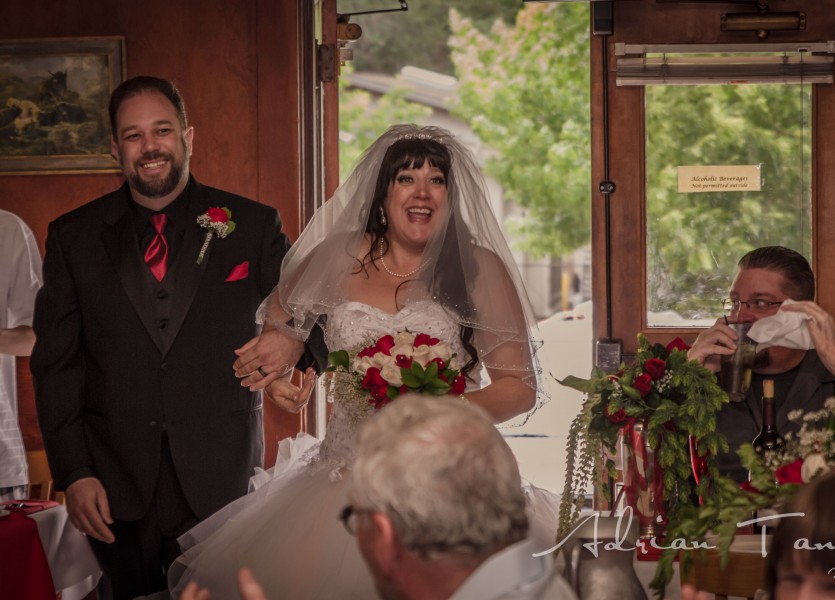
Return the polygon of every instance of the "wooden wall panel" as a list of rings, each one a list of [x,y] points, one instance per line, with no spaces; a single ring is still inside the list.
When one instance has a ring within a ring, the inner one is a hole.
[[[3,3],[0,31],[1,40],[56,37],[125,36],[126,77],[145,74],[172,78],[184,94],[190,124],[196,127],[191,171],[201,182],[278,206],[292,240],[299,233],[298,95],[298,2],[267,0],[180,0],[148,0],[138,3],[103,0],[31,0]],[[121,185],[121,176],[116,174],[0,176],[0,207],[20,215],[32,228],[43,248],[48,223],[54,218]],[[267,416],[268,464],[275,460],[275,439],[298,430],[300,418],[272,411]],[[27,369],[22,369],[21,410],[25,424],[31,423],[34,407]],[[40,444],[38,431],[26,431],[26,439]]]

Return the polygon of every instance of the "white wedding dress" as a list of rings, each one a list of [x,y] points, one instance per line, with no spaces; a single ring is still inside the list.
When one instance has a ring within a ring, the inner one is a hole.
[[[352,392],[347,376],[339,374],[329,387],[328,401],[334,403],[325,438],[321,443],[305,434],[280,442],[277,465],[268,472],[261,472],[252,479],[256,490],[228,505],[184,535],[180,540],[185,551],[172,568],[169,583],[176,594],[191,579],[210,589],[213,598],[239,598],[235,576],[240,567],[249,567],[263,586],[269,599],[330,600],[377,599],[372,580],[359,553],[355,539],[347,533],[337,518],[347,501],[346,494],[350,483],[349,470],[354,458],[356,435],[363,422],[377,412],[367,398]],[[357,301],[343,304],[328,315],[325,337],[329,350],[345,349],[353,353],[384,335],[406,330],[415,333],[426,333],[450,344],[462,365],[467,354],[460,342],[458,325],[441,306],[428,300],[409,305],[394,315]],[[551,545],[554,529],[546,530],[543,549]],[[479,370],[474,368],[472,389],[479,387]],[[554,515],[546,510],[548,522]]]
[[[354,538],[347,533],[337,518],[346,503],[346,493],[350,483],[348,470],[354,459],[356,434],[362,423],[377,411],[365,398],[349,391],[351,384],[344,375],[337,375],[327,400],[334,403],[325,438],[321,443],[304,434],[281,442],[276,466],[267,473],[261,473],[252,479],[258,489],[225,507],[181,538],[181,546],[189,547],[173,566],[170,582],[178,592],[191,578],[211,590],[213,598],[238,598],[236,573],[243,565],[251,568],[271,600],[286,598],[305,600],[362,599],[377,598],[372,581],[360,556]],[[393,315],[359,302],[349,302],[335,309],[328,317],[325,337],[329,350],[345,349],[352,352],[372,343],[381,336],[408,329],[414,333],[426,333],[449,343],[459,358],[467,356],[460,342],[457,323],[437,304],[425,301],[410,305]]]

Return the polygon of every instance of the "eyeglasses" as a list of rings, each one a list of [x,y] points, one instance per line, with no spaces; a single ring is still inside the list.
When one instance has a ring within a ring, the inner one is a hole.
[[[753,312],[761,313],[769,311],[774,305],[781,305],[784,301],[770,301],[762,299],[757,299],[749,301],[743,301],[736,299],[726,298],[722,300],[723,308],[734,313],[739,311],[742,305],[744,305]]]
[[[366,509],[358,509],[349,504],[344,507],[340,512],[338,518],[342,523],[347,532],[352,536],[356,535],[358,527],[358,518],[359,514],[373,511]]]

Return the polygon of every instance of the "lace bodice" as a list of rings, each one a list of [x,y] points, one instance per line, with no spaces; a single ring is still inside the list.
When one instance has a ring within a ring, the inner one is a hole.
[[[450,344],[459,359],[459,365],[466,363],[469,359],[460,341],[458,324],[441,306],[430,301],[421,301],[407,306],[395,315],[359,302],[348,302],[334,309],[328,316],[325,337],[328,348],[332,351],[343,349],[353,352],[372,343],[381,336],[408,329],[414,333],[426,333]],[[350,378],[344,374],[337,374],[327,387],[329,391],[328,401],[333,403],[331,416],[328,422],[326,436],[320,448],[319,459],[336,469],[353,463],[356,433],[363,421],[375,412],[374,406],[368,402],[368,397],[354,392]],[[475,368],[470,376],[478,380]]]

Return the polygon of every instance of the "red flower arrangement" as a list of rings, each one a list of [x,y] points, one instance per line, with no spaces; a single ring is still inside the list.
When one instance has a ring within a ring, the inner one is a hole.
[[[619,435],[628,440],[637,421],[642,421],[649,445],[655,450],[656,465],[662,472],[657,479],[663,491],[667,517],[675,520],[680,507],[688,504],[695,491],[689,454],[691,436],[698,441],[698,458],[710,473],[719,449],[727,449],[727,440],[716,431],[716,413],[729,399],[719,386],[714,373],[686,357],[688,347],[679,337],[666,345],[652,344],[640,333],[634,363],[622,365],[618,373],[608,374],[595,367],[589,380],[570,376],[559,382],[563,385],[585,392],[587,396],[581,411],[572,424],[567,445],[567,473],[560,511],[560,534],[568,533],[576,520],[585,491],[590,483],[595,483],[608,495],[608,490],[603,480],[604,472],[614,473],[615,465],[610,458],[601,470],[596,459],[603,455],[604,446],[612,457],[617,455]]]
[[[329,371],[346,372],[352,376],[359,391],[370,394],[369,402],[379,409],[400,395],[411,392],[434,395],[454,394],[459,395],[464,392],[466,384],[464,375],[459,372],[451,346],[425,333],[413,334],[407,330],[391,335],[384,335],[352,356],[347,350],[341,350],[329,353]]]

